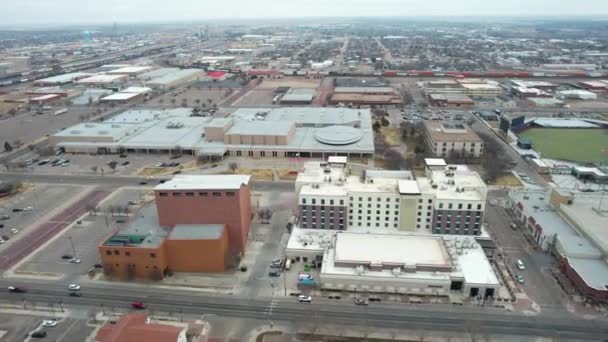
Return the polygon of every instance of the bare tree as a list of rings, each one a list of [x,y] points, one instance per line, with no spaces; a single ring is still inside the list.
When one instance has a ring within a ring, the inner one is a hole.
[[[235,162],[230,162],[228,166],[229,168],[233,173],[234,174],[238,168],[238,164]]]
[[[273,213],[271,209],[269,208],[260,208],[258,211],[258,215],[260,219],[262,224],[267,224],[269,223],[271,218],[272,218]]]
[[[399,170],[407,168],[407,164],[405,159],[401,153],[395,149],[388,149],[383,153],[384,166],[386,169],[393,170]]]
[[[111,161],[107,163],[108,167],[110,167],[111,168],[113,173],[114,173],[116,168],[118,164],[116,161]]]

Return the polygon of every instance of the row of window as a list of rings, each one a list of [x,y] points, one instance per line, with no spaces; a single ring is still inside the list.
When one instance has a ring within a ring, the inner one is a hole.
[[[381,210],[376,210],[376,215],[380,215],[381,214]],[[390,211],[388,210],[386,210],[385,213],[386,216],[390,215]],[[397,216],[399,216],[399,211],[394,211],[394,215]],[[367,214],[370,215],[372,214],[372,212],[371,210],[367,210]],[[363,214],[363,212],[362,210],[358,210],[357,214]],[[351,214],[353,214],[353,210],[349,210],[350,215]]]
[[[336,205],[334,199],[330,199],[329,201],[324,200],[326,199],[321,199],[320,202],[321,205],[325,205],[327,201],[330,206]],[[302,204],[305,205],[307,204],[307,200],[306,198],[302,198]],[[342,199],[339,200],[339,205],[342,206],[344,206],[344,200]],[[311,199],[311,203],[312,205],[316,205],[316,199],[312,198],[314,199]]]
[[[367,204],[367,208],[371,208],[373,204],[369,203]],[[395,204],[394,207],[395,209],[399,209],[399,204]],[[362,203],[359,203],[358,206],[358,208],[362,208],[363,207]],[[381,204],[377,203],[379,204],[376,204],[376,208],[381,208]],[[386,204],[385,207],[388,209],[390,209],[390,204]],[[353,203],[350,203],[350,207],[352,208],[353,207]]]
[[[114,250],[113,252],[109,250],[106,250],[106,255],[121,255],[120,251],[118,250]],[[156,258],[156,254],[154,253],[150,253],[149,256],[151,258]],[[124,255],[127,256],[131,256],[131,255],[130,251],[125,251]]]
[[[238,151],[235,151],[236,156],[242,156],[242,151],[240,150],[236,150]],[[274,151],[272,151],[272,157],[278,157],[278,153],[280,152]],[[247,151],[249,157],[253,157],[254,155],[254,151]],[[260,151],[260,155],[261,157],[265,157],[266,155],[266,151]],[[281,152],[283,153],[286,158],[288,154],[287,152]],[[228,155],[230,155],[230,152],[228,152]]]
[[[159,196],[162,197],[168,197],[170,193],[173,197],[180,197],[183,195],[187,197],[194,197],[196,193],[194,192],[170,192],[172,193],[164,192],[159,192]],[[224,194],[228,197],[233,197],[235,196],[235,192],[224,192],[226,193],[218,192],[211,192],[212,197],[220,197]],[[206,197],[209,196],[210,192],[198,192],[198,196]]]
[[[382,199],[381,197],[377,197],[376,200],[381,203]],[[369,202],[373,201],[373,199],[372,197],[368,197],[367,200]],[[385,197],[385,201],[388,202],[390,202],[390,198],[389,197]],[[353,202],[355,201],[355,199],[354,197],[350,197],[350,201]],[[358,197],[357,200],[359,201],[363,201],[363,197]],[[396,202],[399,202],[399,198],[394,198],[395,203]]]
[[[445,204],[440,202],[438,205],[438,209],[443,209]],[[448,203],[447,209],[454,209],[453,203]],[[473,207],[471,203],[467,204],[467,210],[472,210]],[[460,203],[457,205],[457,209],[463,209],[463,205],[464,204]],[[482,208],[482,204],[478,204],[477,206],[477,210],[481,210]]]

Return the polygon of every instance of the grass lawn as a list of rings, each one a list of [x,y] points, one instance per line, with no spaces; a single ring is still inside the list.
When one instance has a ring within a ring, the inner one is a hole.
[[[582,162],[608,162],[608,134],[607,130],[599,129],[565,129],[543,128],[533,128],[525,131],[522,135],[528,138],[532,141],[534,149],[542,154],[542,157],[547,158],[558,159]]]

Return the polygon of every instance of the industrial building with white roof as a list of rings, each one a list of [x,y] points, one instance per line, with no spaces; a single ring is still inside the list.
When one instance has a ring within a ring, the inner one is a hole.
[[[278,158],[287,157],[309,157],[324,158],[331,155],[369,157],[373,155],[374,149],[370,109],[326,108],[241,108],[227,118],[214,118],[190,116],[193,110],[186,108],[164,110],[130,110],[119,114],[101,123],[85,123],[68,128],[51,136],[51,142],[69,152],[80,153],[117,153],[121,151],[146,153],[179,151],[196,155],[221,157],[230,155],[240,156]],[[123,92],[110,95],[110,99],[127,97],[134,93]]]

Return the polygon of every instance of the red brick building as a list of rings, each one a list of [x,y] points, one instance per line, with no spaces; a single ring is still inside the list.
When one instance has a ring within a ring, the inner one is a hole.
[[[247,236],[249,231],[252,214],[249,185],[251,176],[241,175],[211,175],[199,176],[185,175],[176,177],[171,180],[160,185],[155,188],[155,193],[160,225],[171,227],[178,225],[199,224],[224,224],[227,228],[231,253],[244,253],[247,243]]]
[[[131,342],[135,341],[156,342],[187,342],[186,334],[187,328],[178,326],[149,323],[146,314],[132,313],[123,315],[115,324],[106,324],[100,328],[96,336],[95,341],[100,342]]]

